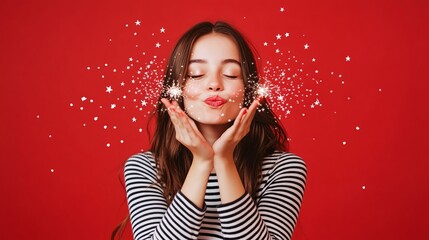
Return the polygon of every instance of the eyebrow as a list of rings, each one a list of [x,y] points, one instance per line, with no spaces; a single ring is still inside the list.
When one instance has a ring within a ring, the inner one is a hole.
[[[231,63],[235,63],[239,65],[241,68],[241,63],[238,61],[234,59],[226,59],[222,61],[222,64]],[[207,60],[201,59],[191,59],[189,62],[189,64],[194,63],[207,63]]]

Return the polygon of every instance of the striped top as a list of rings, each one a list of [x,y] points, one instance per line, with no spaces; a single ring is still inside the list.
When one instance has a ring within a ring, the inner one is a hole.
[[[145,239],[276,239],[290,239],[297,221],[306,182],[306,167],[304,161],[294,154],[277,151],[264,158],[262,169],[262,181],[258,189],[255,201],[246,193],[236,200],[226,204],[221,204],[219,188],[216,173],[210,174],[205,197],[205,203],[202,209],[193,204],[189,199],[179,191],[173,199],[172,203],[168,206],[163,195],[163,190],[157,182],[157,172],[155,160],[150,152],[140,153],[129,158],[125,166],[125,179],[128,202],[133,233],[136,240]]]

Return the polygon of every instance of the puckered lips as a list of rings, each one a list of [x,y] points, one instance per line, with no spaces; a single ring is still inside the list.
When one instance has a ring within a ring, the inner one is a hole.
[[[204,102],[211,107],[216,108],[220,107],[226,103],[227,101],[227,100],[223,98],[216,95],[215,96],[211,96],[205,99]]]

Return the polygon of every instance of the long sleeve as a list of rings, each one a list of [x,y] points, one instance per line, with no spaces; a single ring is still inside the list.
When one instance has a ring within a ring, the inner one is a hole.
[[[219,206],[218,211],[224,239],[291,239],[292,233],[295,227],[301,204],[306,182],[306,167],[304,161],[295,155],[291,154],[280,153],[266,158],[263,167],[263,181],[260,190],[259,196],[256,204],[247,193],[233,202]]]
[[[157,182],[156,173],[156,165],[151,154],[145,153],[132,156],[127,162],[124,168],[126,189],[131,222],[132,227],[135,240],[146,239],[197,239],[206,208],[201,209],[196,206],[190,201],[180,192],[174,197],[172,202],[168,207],[161,188]]]

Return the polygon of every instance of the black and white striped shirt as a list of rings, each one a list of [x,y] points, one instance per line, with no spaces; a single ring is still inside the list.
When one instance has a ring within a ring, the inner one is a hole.
[[[258,190],[255,202],[247,192],[236,200],[226,204],[221,204],[218,182],[216,174],[212,173],[209,178],[205,198],[205,204],[202,209],[197,207],[179,191],[174,198],[172,202],[168,207],[163,194],[163,190],[157,182],[157,172],[155,160],[150,152],[141,153],[130,157],[125,166],[125,178],[128,203],[134,239],[249,239],[290,239],[298,217],[306,181],[306,167],[304,161],[294,154],[277,151],[264,158],[262,169],[263,178]]]

